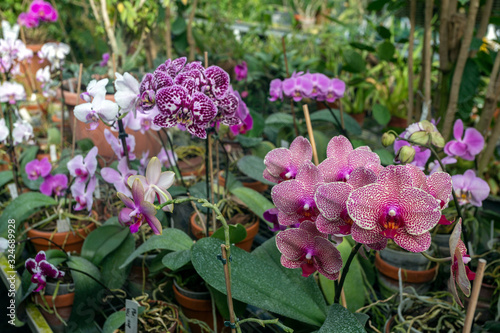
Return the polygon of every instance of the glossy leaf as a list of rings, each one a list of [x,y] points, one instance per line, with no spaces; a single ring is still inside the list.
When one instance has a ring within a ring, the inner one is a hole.
[[[292,126],[293,124],[293,119],[292,115],[284,113],[276,113],[269,115],[265,121],[265,125],[268,126],[282,127],[285,126]]]
[[[266,198],[263,195],[252,189],[244,187],[239,187],[231,190],[231,193],[241,200],[252,212],[258,216],[264,221],[263,214],[268,209],[274,208],[274,204]]]
[[[335,109],[331,111],[335,114],[336,120],[332,115],[329,110],[325,109],[321,110],[315,112],[311,114],[311,121],[323,121],[321,122],[327,121],[332,123],[339,127],[340,119],[340,111]],[[344,123],[346,131],[355,135],[361,135],[361,128],[359,124],[350,116],[344,112]],[[336,123],[338,119],[339,123]]]
[[[246,230],[244,226],[240,224],[235,224],[237,225],[229,225],[229,233],[230,243],[233,244],[240,242],[246,238],[247,234]],[[225,240],[225,236],[224,229],[222,227],[218,229],[210,236],[219,239],[223,241]]]
[[[128,232],[125,239],[115,250],[105,257],[103,259],[101,263],[102,281],[109,289],[117,289],[122,287],[126,281],[128,277],[130,269],[130,264],[122,268],[120,267],[135,249],[135,240],[131,233]]]
[[[377,54],[380,60],[391,61],[393,58],[395,51],[395,47],[392,43],[388,41],[385,41],[378,45],[377,50]]]
[[[85,240],[82,247],[81,256],[92,262],[94,265],[99,265],[103,259],[113,251],[120,246],[130,232],[128,229],[120,226],[108,225],[110,226],[102,226],[89,234]]]
[[[324,323],[318,333],[359,333],[366,332],[364,328],[360,322],[354,314],[350,312],[339,304],[334,304],[330,306],[328,311],[328,315]]]
[[[345,64],[343,68],[345,70],[352,73],[360,73],[365,71],[366,69],[366,62],[361,55],[361,54],[353,50],[346,50],[343,54]]]
[[[384,106],[380,104],[375,104],[373,107],[373,116],[374,118],[380,125],[385,126],[390,122],[391,116],[390,111]]]
[[[247,155],[239,159],[237,163],[238,169],[244,174],[249,177],[253,179],[269,185],[273,185],[275,184],[263,178],[263,173],[265,169],[264,161],[259,157],[251,155]]]
[[[8,183],[13,180],[13,172],[9,170],[8,171],[4,171],[0,172],[0,187],[2,187]]]
[[[394,154],[388,150],[384,148],[380,148],[382,149],[378,149],[374,150],[375,154],[376,152],[378,156],[379,155],[381,162],[381,164],[385,166],[394,164]]]
[[[167,253],[162,259],[162,264],[166,267],[173,271],[175,271],[187,264],[191,261],[191,251],[189,250],[180,250],[182,251],[178,251]]]

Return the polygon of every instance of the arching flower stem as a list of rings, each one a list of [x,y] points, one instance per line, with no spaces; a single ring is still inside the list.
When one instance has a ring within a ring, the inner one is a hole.
[[[424,257],[433,262],[440,263],[445,263],[451,261],[451,257],[440,258],[436,258],[431,256],[425,252],[420,252]]]

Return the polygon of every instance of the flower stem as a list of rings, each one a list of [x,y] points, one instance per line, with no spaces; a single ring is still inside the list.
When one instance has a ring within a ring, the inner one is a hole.
[[[334,119],[336,123],[338,128],[346,138],[350,140],[350,139],[346,131],[342,126],[340,122],[333,111],[331,107],[329,106],[327,101],[323,102],[331,114]]]
[[[263,320],[255,318],[249,318],[238,321],[237,321],[236,325],[236,329],[238,333],[242,332],[240,325],[247,322],[253,322],[257,323],[263,327],[267,324],[271,324],[276,325],[281,328],[285,332],[289,333],[293,333],[295,331],[294,330],[286,326],[280,322],[278,318],[267,320]]]
[[[130,168],[130,162],[128,148],[126,141],[126,138],[128,135],[125,131],[123,124],[123,120],[122,119],[118,119],[117,122],[118,122],[118,126],[119,132],[118,136],[121,141],[124,154],[124,155],[126,158],[128,167]]]
[[[342,289],[352,261],[362,245],[361,243],[357,243],[352,249],[350,254],[344,266],[340,280],[335,291],[334,303],[339,303],[340,298]]]
[[[431,256],[424,251],[425,252],[420,252],[424,257],[433,262],[440,263],[445,263],[451,261],[451,257],[441,258],[435,258]]]

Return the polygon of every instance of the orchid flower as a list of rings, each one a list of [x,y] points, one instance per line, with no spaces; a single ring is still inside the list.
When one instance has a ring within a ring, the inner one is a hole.
[[[137,171],[129,169],[126,158],[124,157],[119,160],[118,166],[118,171],[111,168],[107,167],[101,169],[101,175],[104,180],[109,183],[113,184],[117,192],[120,192],[127,196],[131,196],[130,190],[128,186],[128,178],[133,175],[137,175]]]
[[[122,113],[131,112],[136,113],[136,106],[138,102],[140,94],[139,90],[140,86],[139,82],[130,74],[126,72],[122,75],[118,73],[115,73],[116,78],[115,83],[116,90],[115,97],[116,103],[120,106]]]
[[[153,157],[149,162],[146,171],[146,176],[136,175],[130,176],[128,179],[128,185],[131,187],[137,178],[145,189],[145,200],[153,204],[156,196],[159,202],[163,203],[168,200],[173,199],[167,189],[172,186],[175,180],[175,172],[169,171],[161,172],[161,167],[162,165],[160,161],[157,157]],[[171,212],[173,209],[173,204],[163,207],[163,210]]]
[[[26,121],[22,121],[18,120],[15,124],[14,122],[14,128],[12,132],[13,140],[14,141],[14,145],[20,144],[25,141],[29,141],[34,136],[33,132],[33,128],[31,124]]]
[[[312,160],[312,149],[311,145],[307,139],[299,135],[291,144],[289,149],[281,148],[274,149],[267,154],[264,159],[264,163],[266,167],[263,174],[264,178],[272,182],[277,183],[295,178],[299,168],[304,162]]]
[[[170,150],[169,149],[167,153],[163,147],[158,154],[157,157],[161,163],[161,164],[167,168],[172,167],[170,164],[171,161],[175,163],[178,159],[178,157],[176,153]]]
[[[271,101],[275,101],[279,99],[283,99],[283,95],[282,82],[280,79],[275,79],[270,82],[270,96],[272,96],[268,99]]]
[[[126,126],[131,129],[135,131],[139,131],[143,134],[151,130],[158,131],[162,128],[153,123],[154,118],[159,114],[158,110],[154,107],[150,112],[146,113],[142,113],[140,112],[135,114],[135,116],[133,112],[128,113],[124,119],[126,119]],[[125,122],[124,125],[125,127]]]
[[[58,13],[56,9],[49,3],[45,1],[41,0],[34,0],[30,5],[28,14],[36,15],[39,19],[39,20],[44,21],[54,22],[56,21],[58,17]]]
[[[162,227],[160,221],[155,217],[156,209],[153,204],[145,200],[144,188],[139,179],[135,179],[132,185],[132,192],[133,200],[128,197],[124,194],[120,192],[117,194],[120,199],[125,205],[126,207],[122,209],[119,215],[119,222],[125,225],[128,225],[132,233],[136,233],[139,229],[143,222],[147,222],[153,231],[157,235],[162,233]]]
[[[23,86],[18,83],[5,81],[0,87],[0,102],[8,103],[12,105],[18,102],[26,99],[26,93]]]
[[[300,101],[305,97],[310,96],[313,91],[313,85],[311,81],[307,78],[303,76],[292,76],[292,77],[285,79],[282,84],[284,95],[291,98],[296,102]]]
[[[471,285],[470,281],[474,280],[475,276],[475,273],[471,271],[469,267],[465,266],[471,259],[469,255],[467,255],[467,250],[464,243],[460,238],[462,231],[462,224],[460,219],[456,224],[452,233],[449,241],[450,253],[452,257],[452,265],[450,271],[450,277],[448,285],[455,300],[463,307],[462,303],[458,295],[456,286],[457,284],[464,294],[468,297],[471,291]]]
[[[140,162],[140,164],[138,168],[138,173],[141,175],[145,175],[145,171],[147,166],[149,155],[149,150],[142,153],[142,157],[139,162]],[[159,158],[161,162],[162,160],[160,157],[160,155],[162,151],[159,152],[158,157]],[[126,181],[127,185],[129,184]],[[163,147],[162,149],[164,150]],[[128,180],[128,177],[127,178]]]
[[[5,141],[7,138],[9,134],[9,130],[5,123],[5,119],[3,118],[1,118],[0,121],[0,143]]]
[[[45,157],[40,161],[37,159],[31,161],[26,164],[25,169],[28,179],[33,180],[37,180],[40,176],[44,178],[48,176],[51,172],[52,166],[47,157]]]
[[[71,192],[73,197],[77,203],[74,207],[74,211],[79,211],[85,209],[91,213],[93,201],[93,193],[95,190],[97,181],[95,176],[90,179],[87,185],[83,182],[75,182],[71,187]]]
[[[46,66],[46,67],[38,69],[36,73],[36,80],[42,83],[42,89],[45,85],[45,84],[50,82],[51,80],[50,66]]]
[[[36,13],[28,12],[27,13],[23,12],[24,13],[20,13],[18,17],[17,22],[20,26],[24,26],[27,28],[33,28],[38,26],[40,21],[38,16]]]
[[[99,123],[99,118],[101,118],[106,122],[111,122],[116,119],[118,112],[118,105],[111,101],[105,99],[105,91],[98,90],[97,94],[94,90],[91,90],[87,92],[91,94],[95,94],[95,95],[91,102],[81,104],[77,105],[74,109],[74,114],[77,119],[85,123],[90,123],[90,130],[94,130],[98,127]],[[93,89],[99,89],[95,85]]]
[[[452,179],[456,195],[457,195],[459,204],[462,205],[469,203],[474,206],[478,207],[482,207],[482,202],[487,198],[490,192],[490,188],[487,182],[480,178],[476,176],[474,170],[469,169],[462,175],[456,175],[452,176]]]
[[[71,175],[72,176],[78,178],[80,182],[86,182],[89,178],[94,176],[97,168],[97,161],[96,157],[99,149],[95,146],[86,155],[85,159],[80,155],[76,156],[67,163],[67,167]]]
[[[454,124],[453,133],[455,140],[450,141],[444,146],[444,150],[447,155],[456,157],[460,157],[465,160],[474,160],[475,156],[481,152],[484,146],[485,142],[483,137],[480,132],[473,128],[467,128],[464,135],[464,128],[462,120],[458,119]]]
[[[68,55],[70,51],[69,45],[60,42],[58,43],[54,43],[50,42],[43,45],[41,49],[38,53],[39,59],[47,59],[51,64],[51,69],[60,69],[65,59],[66,55]]]
[[[110,54],[107,52],[103,54],[102,55],[102,59],[100,63],[99,64],[100,67],[106,67],[108,64],[110,58]],[[115,80],[115,84],[116,86],[116,82]]]
[[[28,271],[32,276],[31,278],[31,282],[37,284],[37,288],[33,291],[38,292],[45,288],[46,282],[47,277],[57,279],[64,277],[65,273],[63,271],[59,271],[55,266],[49,263],[46,259],[46,255],[44,251],[41,251],[36,254],[35,259],[30,258],[25,261],[25,266]]]
[[[248,70],[247,63],[244,61],[243,60],[240,64],[236,65],[234,70],[236,75],[236,79],[237,81],[241,81],[246,79],[248,75]]]
[[[327,235],[319,232],[312,221],[304,221],[299,228],[288,229],[280,232],[276,237],[276,244],[278,249],[281,253],[281,263],[284,267],[291,268],[302,268],[302,276],[307,277],[316,271],[331,280],[336,280],[339,276],[339,272],[342,267],[342,258],[340,253],[333,243],[326,239]]]
[[[87,91],[82,93],[81,92],[80,98],[90,103],[95,96],[100,95],[106,95],[106,85],[108,84],[109,80],[108,78],[100,80],[99,81],[95,80],[90,81],[88,85],[87,86]]]
[[[268,222],[273,224],[273,228],[269,227],[270,231],[274,232],[279,231],[286,230],[287,226],[280,225],[278,221],[278,217],[279,211],[277,208],[273,208],[266,210],[263,214],[263,218]]]
[[[106,141],[110,144],[112,149],[118,158],[120,159],[125,156],[124,151],[121,140],[116,137],[106,128],[104,131]],[[133,152],[135,148],[135,137],[132,135],[128,135],[125,140],[127,145],[127,149],[129,157],[129,160],[133,160],[136,158]]]
[[[57,174],[55,175],[48,175],[40,186],[40,192],[45,195],[50,196],[54,194],[59,197],[64,196],[64,191],[68,185],[68,177],[64,174]]]
[[[328,92],[329,85],[330,83],[330,79],[325,75],[321,73],[306,73],[303,77],[311,82],[313,87],[312,90],[311,94],[306,97],[314,98],[320,95],[326,95]]]
[[[339,98],[342,98],[344,95],[346,87],[345,82],[339,79],[335,78],[329,81],[328,86],[326,93],[322,94],[319,94],[316,99],[319,101],[326,101],[330,103],[332,103]]]

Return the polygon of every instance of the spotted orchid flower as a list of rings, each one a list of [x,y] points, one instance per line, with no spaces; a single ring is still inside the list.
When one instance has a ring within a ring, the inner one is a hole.
[[[158,91],[156,96],[157,104],[160,114],[155,117],[153,122],[158,126],[167,128],[176,126],[178,124],[184,125],[188,132],[202,139],[206,138],[206,126],[214,119],[217,114],[217,109],[211,99],[204,94],[196,92],[190,95],[186,88],[177,85],[171,87],[163,88]]]
[[[469,169],[462,175],[456,175],[452,176],[453,186],[454,184],[454,190],[458,198],[457,198],[460,205],[468,204],[469,203],[474,206],[478,207],[482,207],[482,202],[487,198],[490,192],[490,188],[487,182],[480,178],[476,176],[474,170]]]
[[[59,271],[55,266],[49,263],[46,259],[46,255],[44,251],[41,251],[36,254],[35,259],[30,258],[25,261],[25,266],[28,271],[32,276],[31,278],[31,282],[37,284],[37,288],[33,292],[38,292],[45,288],[46,282],[47,277],[57,279],[64,277],[65,273],[63,271]]]
[[[296,102],[300,101],[303,98],[311,95],[313,91],[313,85],[311,81],[307,78],[303,76],[297,76],[293,76],[284,80],[282,84],[283,91],[284,95],[292,99]]]
[[[71,191],[72,195],[76,202],[74,209],[76,211],[80,211],[85,209],[90,213],[92,209],[93,199],[93,194],[95,190],[97,181],[95,176],[90,179],[87,185],[83,182],[75,182],[71,187]]]
[[[241,119],[238,117],[237,112],[239,106],[239,102],[237,97],[234,93],[228,92],[226,96],[222,99],[216,101],[215,104],[217,106],[218,112],[217,116],[214,118],[214,122],[220,122],[228,126],[240,125]]]
[[[131,193],[128,184],[128,178],[133,175],[137,175],[137,171],[129,169],[127,161],[125,157],[120,159],[117,167],[118,171],[114,169],[107,167],[101,169],[101,175],[104,180],[108,183],[113,184],[117,192],[120,192],[127,196],[131,197]]]
[[[47,157],[46,157],[41,160],[36,159],[27,163],[25,167],[25,169],[28,179],[32,180],[36,180],[40,177],[46,178],[51,172],[52,166]]]
[[[376,183],[364,186],[353,191],[349,196],[347,203],[347,210],[354,223],[351,232],[353,239],[364,244],[384,242],[388,239],[392,239],[404,249],[413,252],[421,252],[427,250],[431,243],[431,236],[429,232],[439,221],[441,216],[440,203],[435,197],[423,190],[412,186],[412,179],[408,169],[403,166],[392,166],[387,167],[379,173]]]
[[[325,182],[347,181],[350,175],[356,168],[363,167],[371,171],[376,176],[382,168],[379,156],[375,153],[371,151],[369,147],[365,146],[353,149],[352,145],[346,137],[339,135],[331,139],[327,147],[327,158],[317,167],[322,171]]]
[[[126,207],[122,209],[119,215],[119,221],[121,224],[129,226],[131,233],[136,233],[144,222],[148,223],[154,233],[158,235],[162,233],[162,229],[160,221],[155,217],[156,209],[153,204],[147,201],[144,196],[145,195],[143,186],[139,179],[135,179],[132,185],[132,200],[124,194],[120,192],[117,194],[120,199],[125,205]]]
[[[291,268],[302,268],[302,276],[307,277],[317,271],[332,281],[339,278],[339,272],[342,267],[342,259],[339,251],[332,242],[327,239],[327,235],[319,232],[312,221],[304,221],[299,228],[288,229],[280,232],[276,237],[276,243],[277,247],[281,253],[281,263],[284,267]]]
[[[278,216],[279,224],[287,226],[302,222],[306,220],[315,221],[319,214],[314,198],[315,191],[323,182],[323,177],[321,171],[310,161],[305,161],[298,170],[296,178],[291,180],[279,183],[272,188],[271,196],[274,203],[279,211]]]
[[[81,104],[77,105],[74,109],[74,114],[77,119],[85,123],[90,124],[90,130],[95,130],[99,125],[99,119],[102,118],[106,122],[111,122],[115,120],[117,116],[119,108],[117,104],[109,100],[105,100],[105,91],[100,90],[93,98],[91,102]]]
[[[79,182],[86,182],[89,178],[93,177],[96,171],[97,167],[97,159],[96,159],[98,151],[98,147],[93,147],[87,154],[85,158],[81,155],[76,156],[67,163],[67,168],[71,175],[79,180]]]
[[[58,174],[54,175],[48,175],[44,180],[40,186],[40,192],[48,196],[55,195],[59,197],[63,196],[68,186],[68,177],[64,174]]]
[[[220,100],[226,97],[229,87],[230,78],[228,73],[221,68],[217,66],[211,66],[205,69],[204,74],[207,83],[203,86],[202,91],[203,93],[213,100]]]
[[[462,231],[462,224],[460,219],[456,224],[452,233],[449,241],[450,253],[452,257],[452,263],[450,271],[449,288],[455,300],[463,307],[462,303],[458,295],[456,286],[457,284],[466,297],[470,296],[471,289],[471,285],[470,281],[474,280],[476,274],[470,270],[471,269],[465,265],[472,259],[467,254],[467,250],[462,240],[460,239]]]
[[[270,82],[270,96],[272,96],[268,99],[271,101],[275,101],[279,99],[282,100],[283,98],[283,94],[282,81],[279,79],[275,79]]]
[[[269,227],[270,231],[274,232],[279,231],[285,230],[288,228],[285,226],[283,226],[279,224],[278,219],[279,210],[276,208],[272,208],[267,210],[263,213],[263,218],[268,222],[273,224],[273,228]]]
[[[312,148],[310,143],[306,138],[299,136],[290,144],[290,148],[280,148],[274,149],[267,154],[264,159],[264,163],[266,167],[263,174],[264,178],[272,182],[277,183],[295,178],[299,167],[306,161],[310,161],[312,157]]]
[[[144,188],[145,192],[144,196],[146,201],[154,204],[155,196],[161,204],[168,200],[173,199],[167,189],[172,186],[175,180],[175,172],[169,171],[161,172],[161,167],[162,165],[160,161],[157,157],[153,157],[149,162],[146,171],[146,176],[138,175],[133,175],[128,178],[128,184],[131,188],[136,179],[138,179]],[[173,204],[163,207],[163,211],[173,211]]]
[[[444,150],[446,154],[450,156],[459,157],[465,160],[473,161],[476,155],[480,153],[483,148],[485,143],[484,138],[479,131],[473,128],[467,128],[464,135],[464,126],[462,120],[458,119],[454,124],[453,133],[455,140],[451,140],[444,146]]]
[[[140,90],[139,92],[140,85],[138,81],[129,73],[126,72],[122,75],[115,72],[116,79],[114,83],[115,85],[116,91],[114,95],[116,102],[121,109],[121,110],[124,113],[128,112],[136,114],[136,106],[138,102],[140,95]]]
[[[139,87],[139,98],[137,102],[138,107],[141,112],[146,112],[154,108],[156,104],[156,80],[152,73],[148,73],[144,75],[144,76]]]
[[[116,156],[120,159],[125,156],[124,151],[121,140],[115,137],[108,129],[104,129],[104,135],[106,140],[110,145]],[[135,137],[132,135],[128,135],[126,138],[127,149],[129,158],[130,160],[134,160],[136,157],[133,152],[135,148]]]

